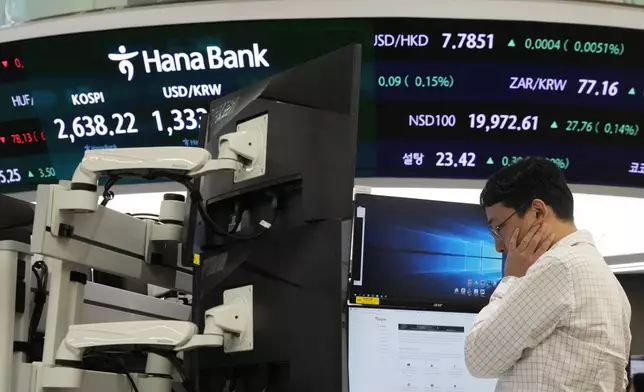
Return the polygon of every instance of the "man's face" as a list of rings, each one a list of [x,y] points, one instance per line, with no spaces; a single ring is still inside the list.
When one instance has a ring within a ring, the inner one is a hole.
[[[519,229],[517,244],[521,242],[525,235],[536,221],[536,216],[531,213],[531,207],[524,208],[525,212],[524,216],[520,217],[515,209],[505,206],[501,202],[485,208],[488,225],[499,235],[494,235],[496,250],[503,253],[507,252],[508,243],[515,229]]]

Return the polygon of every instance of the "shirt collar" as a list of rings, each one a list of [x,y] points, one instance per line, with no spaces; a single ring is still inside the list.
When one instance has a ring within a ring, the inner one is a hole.
[[[592,235],[589,231],[585,230],[578,230],[574,232],[561,239],[551,247],[551,251],[552,250],[562,247],[571,247],[583,243],[595,246],[595,244]]]

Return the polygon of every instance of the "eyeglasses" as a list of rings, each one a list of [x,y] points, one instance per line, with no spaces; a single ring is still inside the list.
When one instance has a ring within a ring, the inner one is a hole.
[[[525,205],[517,209],[509,216],[502,222],[498,225],[494,227],[490,227],[491,234],[496,238],[501,240],[503,239],[500,231],[507,222],[520,211],[524,211]]]

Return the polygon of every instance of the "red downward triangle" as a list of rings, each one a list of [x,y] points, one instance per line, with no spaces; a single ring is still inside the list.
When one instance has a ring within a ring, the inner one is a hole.
[[[0,137],[0,143],[1,141],[4,145],[5,141],[5,137]]]
[[[1,62],[4,67],[7,68],[8,66],[8,61],[3,61]]]

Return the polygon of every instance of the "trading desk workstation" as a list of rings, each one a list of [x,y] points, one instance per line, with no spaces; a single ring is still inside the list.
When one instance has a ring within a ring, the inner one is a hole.
[[[643,174],[640,108],[644,101],[641,12],[611,8],[614,18],[602,20],[609,5],[478,1],[428,10],[409,0],[392,7],[376,0],[369,8],[350,1],[340,13],[325,2],[307,1],[307,7],[278,7],[271,1],[191,4],[152,14],[136,10],[37,23],[59,29],[45,38],[27,25],[0,31],[0,193],[37,190],[36,198],[0,196],[0,392],[340,392],[494,391],[495,380],[473,379],[464,364],[464,338],[503,275],[503,257],[497,253],[479,205],[376,196],[353,188],[363,178],[483,180],[495,171],[529,155],[546,156],[564,170],[570,183],[641,195]],[[131,215],[108,208],[123,184],[165,181],[187,193],[166,193],[157,214]],[[94,282],[96,272],[170,289],[185,301],[165,300]]]
[[[3,195],[2,266],[3,290],[0,377],[7,391],[174,391],[178,384],[187,391],[340,391],[347,373],[343,367],[343,264],[351,242],[352,261],[348,302],[348,378],[351,391],[400,390],[468,390],[495,383],[473,379],[466,370],[462,351],[466,331],[472,326],[474,313],[481,308],[502,276],[502,259],[495,251],[480,209],[474,205],[391,198],[357,194],[353,202],[353,175],[361,46],[354,44],[214,101],[201,124],[200,147],[167,147],[88,150],[69,181],[39,186],[36,205]],[[87,323],[83,315],[88,273],[94,269],[193,294],[191,318]],[[186,187],[189,197],[166,193],[156,220],[143,219],[108,209],[116,182],[129,177],[172,180]],[[178,263],[191,265],[194,279],[187,283]],[[37,332],[46,305],[44,336]],[[322,93],[314,97],[305,93],[310,88]]]
[[[341,389],[341,272],[342,246],[352,214],[352,194],[361,47],[354,44],[214,101],[202,122],[199,147],[166,147],[88,150],[69,181],[39,187],[35,209],[32,204],[2,195],[3,218],[2,265],[2,340],[0,347],[0,391],[172,391],[174,372],[185,390],[247,391],[286,390],[328,391]],[[191,321],[168,319],[81,324],[87,274],[93,269],[193,294]],[[152,179],[164,178],[182,184],[188,191],[188,203],[182,195],[166,194],[155,222],[107,209],[116,182],[129,177]],[[36,334],[46,298],[47,316],[41,346]],[[176,264],[181,260],[192,266],[194,279],[186,281]],[[37,283],[31,311],[25,304],[30,301],[32,268]],[[99,189],[100,178],[108,179]]]

